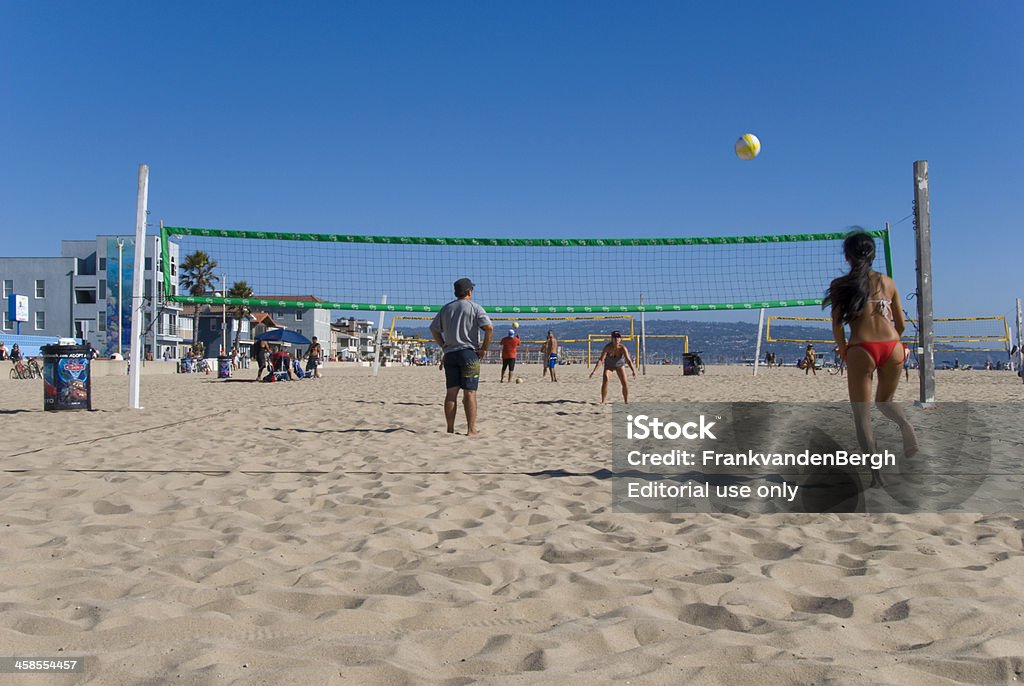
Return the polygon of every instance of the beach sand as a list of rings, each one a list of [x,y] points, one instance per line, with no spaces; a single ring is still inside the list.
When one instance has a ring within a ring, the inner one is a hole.
[[[607,684],[999,684],[1021,680],[1024,669],[1024,514],[812,515],[638,515],[612,512],[610,481],[593,473],[611,466],[611,407],[598,405],[599,383],[582,367],[561,368],[557,385],[541,380],[540,366],[522,366],[524,384],[497,384],[498,366],[483,368],[478,439],[443,432],[443,377],[436,368],[385,368],[375,380],[365,368],[329,369],[324,379],[281,384],[226,382],[200,375],[143,377],[141,412],[126,409],[127,378],[96,378],[93,412],[43,412],[40,382],[0,380],[4,459],[0,480],[0,652],[9,656],[86,656],[85,672],[75,675],[0,676],[2,683],[65,684]],[[706,377],[682,377],[679,367],[653,368],[631,386],[634,401],[844,401],[845,380],[822,373],[808,378],[799,370],[710,366]],[[1024,387],[1010,372],[938,372],[938,399],[1021,403]],[[914,373],[896,399],[913,400],[919,391]]]

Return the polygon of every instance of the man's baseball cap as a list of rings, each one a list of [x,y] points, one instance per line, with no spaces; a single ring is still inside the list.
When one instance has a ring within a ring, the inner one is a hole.
[[[617,330],[615,330],[611,332],[611,336],[614,338],[621,338],[621,332]]]
[[[465,295],[475,288],[475,284],[468,278],[461,278],[454,282],[454,290],[456,295],[459,296]]]
[[[515,337],[516,333],[515,329],[510,329],[508,332],[508,336],[511,337]]]

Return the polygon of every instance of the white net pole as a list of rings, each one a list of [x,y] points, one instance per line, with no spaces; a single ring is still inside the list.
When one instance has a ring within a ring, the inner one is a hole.
[[[1017,338],[1017,347],[1018,351],[1017,358],[1017,371],[1024,370],[1024,318],[1022,318],[1022,309],[1021,298],[1016,298],[1016,316]]]
[[[647,344],[645,324],[645,312],[641,310],[641,358],[640,362],[642,370],[642,374],[646,376],[647,350]],[[643,293],[640,293],[640,304],[644,305],[644,297]]]
[[[765,309],[760,307],[759,316],[758,328],[753,369],[753,375],[756,376],[758,369],[759,361],[761,353],[761,343],[763,335],[763,330],[765,318]]]
[[[384,324],[385,314],[383,308],[379,315],[378,325],[375,338],[375,357],[373,367],[373,377],[378,376],[381,356],[381,349],[382,333]],[[382,305],[387,303],[387,294],[383,294],[381,300]]]
[[[148,180],[149,172],[148,165],[139,164],[137,208],[132,292],[130,358],[129,389],[129,408],[134,409],[142,409],[140,402],[140,382],[142,351],[142,314],[145,303],[143,297],[145,272],[144,268],[146,219],[148,204]],[[119,340],[122,332],[118,330]],[[118,305],[120,311],[121,304],[119,300]]]

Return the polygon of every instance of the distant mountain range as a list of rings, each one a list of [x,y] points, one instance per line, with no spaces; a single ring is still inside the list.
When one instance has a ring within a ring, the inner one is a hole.
[[[755,353],[757,334],[757,324],[741,322],[705,322],[697,320],[670,320],[658,319],[647,323],[649,362],[655,364],[667,360],[676,364],[682,363],[683,341],[678,339],[661,339],[653,337],[659,335],[688,335],[690,352],[701,352],[706,364],[734,364],[752,360]],[[587,334],[595,334],[593,338],[595,348],[608,340],[613,327],[621,327],[624,337],[629,335],[628,320],[530,322],[524,318],[518,331],[523,340],[540,340],[546,337],[547,330],[552,329],[559,341],[578,340],[583,342],[563,344],[571,348],[585,350]],[[986,360],[993,362],[1005,362],[1008,358],[1006,352],[943,352],[940,346],[935,355],[936,368],[942,368],[947,361],[950,367],[958,360],[961,365],[983,366]],[[806,326],[773,323],[771,329],[773,338],[821,340],[830,335],[830,330],[824,326]],[[761,361],[767,351],[775,352],[777,360],[787,364],[793,364],[803,357],[807,343],[769,343],[761,341]],[[400,327],[402,333],[430,339],[429,330],[425,327]],[[510,327],[508,322],[495,322],[496,340],[506,335]],[[833,345],[829,343],[814,343],[819,356],[830,356]],[[634,322],[635,334],[640,335],[640,325],[638,317]],[[628,342],[630,350],[635,350],[635,342]]]

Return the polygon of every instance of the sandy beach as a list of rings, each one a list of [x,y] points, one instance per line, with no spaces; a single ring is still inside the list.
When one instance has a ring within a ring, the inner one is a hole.
[[[23,676],[17,683],[50,684],[737,684],[1002,684],[1024,679],[1024,513],[883,515],[641,515],[612,512],[610,482],[593,473],[611,467],[611,406],[598,405],[600,383],[582,367],[566,367],[552,385],[535,365],[522,367],[524,384],[498,384],[499,367],[486,366],[480,392],[480,438],[444,433],[442,375],[434,368],[387,368],[374,380],[366,368],[328,369],[325,379],[279,384],[250,383],[255,371],[242,371],[229,383],[199,375],[142,377],[143,411],[126,410],[127,378],[96,378],[93,412],[43,412],[40,382],[0,380],[4,460],[0,480],[0,638],[5,656],[85,656],[83,674]],[[679,367],[654,368],[632,384],[633,401],[845,401],[844,379],[789,369],[764,370],[754,379],[749,368],[710,366],[706,377],[682,377]],[[938,371],[939,401],[1022,402],[1024,386],[1009,372]],[[919,388],[913,373],[896,398],[913,401]]]

